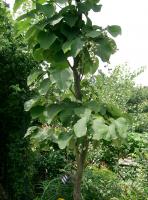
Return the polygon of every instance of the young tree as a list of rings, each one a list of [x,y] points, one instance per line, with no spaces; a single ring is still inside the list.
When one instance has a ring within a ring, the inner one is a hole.
[[[61,149],[68,148],[72,149],[76,159],[76,171],[74,177],[74,187],[73,196],[74,200],[81,200],[81,183],[87,155],[89,148],[89,144],[102,139],[115,142],[125,140],[127,133],[127,123],[122,112],[112,105],[105,104],[100,101],[93,99],[91,95],[88,98],[84,83],[86,76],[92,76],[98,70],[100,58],[104,62],[109,62],[110,56],[115,53],[117,49],[116,44],[112,37],[115,37],[121,34],[121,28],[115,25],[104,28],[93,24],[89,16],[89,11],[100,12],[102,6],[98,0],[37,0],[33,1],[21,0],[15,0],[14,11],[16,11],[22,4],[29,3],[27,12],[18,18],[18,24],[22,31],[27,30],[25,35],[29,45],[33,52],[34,58],[41,62],[46,60],[46,66],[39,70],[34,71],[28,78],[28,83],[32,88],[37,87],[37,92],[35,97],[25,103],[25,111],[31,111],[32,118],[38,120],[39,125],[30,127],[26,135],[30,137],[33,145],[37,147],[39,143],[43,146],[49,144],[49,140],[57,143]]]

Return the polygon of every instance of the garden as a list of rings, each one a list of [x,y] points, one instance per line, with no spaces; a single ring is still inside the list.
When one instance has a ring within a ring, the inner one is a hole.
[[[122,32],[120,25],[110,25],[103,27],[93,24],[89,12],[101,13],[102,5],[99,0],[15,0],[12,14],[7,3],[0,0],[0,107],[0,200],[148,200],[148,86],[140,86],[135,84],[135,78],[144,73],[144,67],[132,72],[126,64],[110,67],[110,57],[118,51],[116,39]]]

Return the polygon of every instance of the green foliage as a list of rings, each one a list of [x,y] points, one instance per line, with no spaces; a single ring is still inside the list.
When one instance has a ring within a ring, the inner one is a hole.
[[[84,178],[84,181],[82,189],[83,198],[86,200],[93,198],[93,200],[109,200],[113,198],[119,198],[121,194],[122,191],[120,187],[118,178],[117,177],[114,173],[109,170],[104,168],[100,169],[94,167],[89,169],[86,169],[86,170]]]
[[[11,36],[11,32],[12,28],[10,24],[11,24],[11,21],[10,14],[7,7],[6,8],[6,4],[4,4],[1,0],[0,3],[0,42],[1,40],[0,44],[1,43],[0,47],[0,51],[7,46],[8,46],[8,49],[12,40]]]
[[[35,184],[37,185],[37,182],[46,181],[47,181],[47,179],[51,180],[59,177],[59,175],[63,174],[63,171],[66,165],[67,166],[71,162],[73,158],[64,151],[59,150],[56,145],[53,149],[53,147],[48,148],[48,150],[47,152],[43,151],[35,153],[35,155],[36,155],[34,160],[35,164],[36,171],[35,176],[35,180],[36,180]],[[52,167],[55,166],[57,167]]]
[[[101,71],[97,77],[96,75],[95,83],[93,79],[89,91],[89,96],[93,89],[93,91],[92,96],[93,94],[93,98],[99,98],[104,102],[110,105],[114,105],[114,107],[123,111],[127,111],[127,104],[130,99],[134,93],[134,88],[135,82],[134,84],[134,79],[137,75],[136,76],[137,72],[131,73],[128,68],[127,66],[117,66],[110,72],[108,68],[108,75],[104,75]],[[84,82],[84,84],[88,84],[86,83]]]
[[[148,132],[147,125],[148,109],[147,111],[148,99],[148,88],[146,87],[136,87],[135,89],[134,87],[134,92],[130,99],[129,98],[128,105],[128,111],[134,116],[133,131],[140,132],[140,133],[144,132]]]
[[[7,194],[8,194],[10,199],[17,199],[19,200],[23,198],[31,200],[34,196],[34,191],[33,178],[36,170],[34,167],[35,157],[30,148],[29,147],[28,142],[23,140],[23,136],[20,136],[21,132],[22,131],[15,133],[11,129],[13,136],[8,137],[10,141],[9,141],[7,149],[9,150],[9,152],[7,156],[7,158],[9,162],[9,166],[7,170],[7,176],[6,183],[8,188],[6,188]]]
[[[94,138],[95,140],[99,140],[102,139],[107,140],[109,141],[118,139],[118,137],[121,137],[123,139],[127,137],[127,129],[128,129],[126,120],[124,120],[126,119],[121,117],[116,120],[112,121],[112,123],[108,126],[106,125],[104,120],[102,119],[104,118],[99,118],[94,120],[93,123],[93,127],[94,133],[95,131]]]
[[[120,197],[122,191],[120,187],[119,180],[115,174],[109,170],[105,169],[99,169],[94,167],[92,168],[87,168],[84,173],[84,177],[82,187],[82,199],[89,200],[92,198],[95,200],[107,200],[112,198],[113,197]],[[40,199],[46,200],[47,199],[57,200],[58,198],[62,198],[66,200],[74,198],[72,196],[72,190],[73,186],[70,179],[64,184],[62,181],[62,175],[60,180],[60,178],[56,178],[51,181],[49,181],[43,182],[43,186],[44,190],[42,197]]]
[[[53,70],[53,72],[51,74],[51,79],[56,82],[57,85],[59,89],[64,90],[68,89],[71,85],[73,81],[72,71],[69,69],[65,69],[61,70]]]
[[[119,35],[120,33],[121,35],[121,30],[120,26],[114,25],[112,26],[108,26],[107,29],[112,36],[115,37]]]
[[[13,26],[13,22],[9,12],[5,5],[0,1],[0,65],[0,83],[2,87],[0,89],[0,99],[1,103],[0,108],[0,150],[1,153],[0,158],[1,167],[0,168],[0,175],[1,183],[9,199],[13,199],[17,200],[24,199],[32,199],[34,194],[33,193],[34,186],[32,184],[34,172],[33,161],[34,157],[28,143],[24,138],[24,135],[29,124],[30,119],[29,115],[24,112],[24,102],[30,97],[30,93],[26,83],[27,78],[33,66],[37,66],[30,54],[25,51],[26,46],[21,41],[21,37],[16,39],[14,38],[15,30]]]
[[[30,44],[34,46],[39,44],[39,49],[52,49],[51,43],[57,44],[58,41],[59,48],[54,50],[54,55],[61,50],[63,50],[66,57],[70,56],[76,57],[83,49],[85,45],[89,51],[91,50],[105,61],[109,61],[110,56],[116,51],[116,44],[112,39],[107,36],[107,31],[113,35],[116,36],[121,33],[121,28],[118,26],[107,26],[109,27],[103,30],[101,27],[93,26],[89,22],[89,24],[78,17],[80,12],[85,13],[87,18],[91,23],[91,21],[88,17],[88,11],[92,9],[92,10],[96,12],[100,11],[101,6],[98,1],[93,1],[80,2],[76,5],[73,5],[67,1],[64,2],[66,6],[65,8],[61,7],[57,7],[61,10],[57,12],[55,8],[59,5],[56,4],[62,2],[53,2],[49,3],[49,2],[44,1],[42,2],[34,2],[32,5],[32,11],[35,10],[37,16],[42,15],[41,19],[32,26],[27,34],[30,32],[28,39]],[[17,1],[15,3],[14,9],[19,8],[24,2],[19,1],[19,5]],[[31,16],[24,15],[25,20],[29,20]],[[44,50],[43,51],[43,59],[48,61],[44,54]],[[41,26],[37,26],[42,23],[42,31]],[[34,33],[30,30],[34,29]],[[37,40],[33,40],[36,36]],[[95,46],[96,49],[91,47]],[[18,19],[21,20],[21,18]]]
[[[47,199],[56,200],[62,198],[65,200],[72,199],[73,197],[72,193],[72,189],[73,185],[70,183],[69,183],[65,185],[63,184],[61,179],[60,178],[56,178],[49,182],[47,181],[42,183],[43,187],[42,185],[44,191],[42,196],[38,198],[40,199],[38,200],[49,200]]]

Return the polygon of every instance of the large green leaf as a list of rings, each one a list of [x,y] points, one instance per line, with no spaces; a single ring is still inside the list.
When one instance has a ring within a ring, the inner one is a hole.
[[[79,13],[86,13],[91,10],[92,6],[91,3],[90,3],[88,1],[81,3],[80,1],[78,4],[78,9]]]
[[[86,0],[86,1],[82,3],[83,2],[79,2],[78,5],[78,9],[80,13],[86,13],[90,11],[91,9],[95,12],[99,12],[101,9],[102,5],[98,5],[99,1],[100,0]]]
[[[45,49],[43,53],[44,59],[45,60],[50,63],[52,63],[51,65],[52,69],[59,70],[61,70],[69,67],[69,62],[68,64],[67,58],[64,53],[61,49],[61,45],[59,44],[57,40],[51,45],[50,49],[46,50]]]
[[[91,110],[89,108],[83,107],[77,107],[79,108],[75,108],[74,111],[77,116],[81,118],[86,118],[87,120],[88,121],[90,117],[91,113]]]
[[[39,48],[37,50],[36,48],[33,52],[33,56],[35,60],[40,62],[44,60],[43,55],[43,49]]]
[[[64,53],[68,53],[66,52],[71,51],[72,56],[76,57],[81,50],[82,50],[84,42],[79,38],[77,38],[73,40],[68,40],[63,44],[62,48]]]
[[[22,20],[26,18],[35,18],[35,14],[37,13],[35,9],[32,10],[24,14],[17,18],[17,21]]]
[[[69,27],[66,23],[62,23],[60,29],[61,33],[69,40],[70,40],[70,41],[75,39],[75,38],[79,36],[79,29],[74,27]]]
[[[58,138],[58,142],[57,140],[60,149],[65,149],[66,147],[67,146],[68,146],[70,141],[72,138],[72,134],[67,132],[63,132],[65,133],[61,133]]]
[[[126,119],[122,117],[119,118],[114,121],[116,128],[116,129],[118,133],[121,138],[126,138],[128,133],[128,124]]]
[[[44,5],[37,3],[36,5],[36,9],[41,13],[50,18],[51,17],[55,14],[55,9],[53,5],[51,4],[44,4]]]
[[[101,106],[100,102],[94,101],[90,101],[83,104],[92,111],[96,113],[100,112]]]
[[[104,138],[105,140],[110,141],[118,139],[117,133],[115,128],[116,128],[114,123],[111,123],[108,127],[108,131]]]
[[[35,27],[39,30],[43,31],[45,27],[45,26],[49,24],[49,21],[48,20],[44,18],[45,19],[41,20],[35,24]]]
[[[34,25],[30,27],[27,31],[25,35],[25,38],[28,40],[32,38],[34,39],[32,40],[35,40],[37,36],[38,32],[38,30]]]
[[[104,119],[101,117],[96,118],[98,119],[93,120],[92,128],[94,131],[93,139],[95,140],[99,140],[104,139],[108,131],[108,127],[105,123]]]
[[[100,12],[102,7],[101,3],[100,5],[94,5],[92,9],[94,12]]]
[[[46,49],[47,49],[53,44],[57,37],[54,33],[51,32],[49,33],[42,31],[40,31],[38,35],[37,39],[39,43],[41,48]]]
[[[15,26],[17,31],[16,36],[18,36],[23,33],[27,31],[25,30],[28,30],[31,24],[31,20],[27,18],[28,19],[26,19],[22,21],[17,21],[16,19]]]
[[[62,123],[67,123],[71,121],[68,119],[71,119],[73,114],[73,108],[71,107],[67,108],[65,110],[61,111],[61,113],[59,115],[60,119]]]
[[[57,25],[63,18],[63,15],[62,17],[60,13],[56,14],[52,17],[53,18],[48,19],[49,24],[53,26]]]
[[[87,33],[86,34],[87,37],[95,38],[101,35],[102,33],[100,31],[94,30],[92,31],[91,31]]]
[[[73,81],[72,71],[68,68],[61,70],[57,69],[56,71],[56,69],[52,72],[51,73],[51,79],[54,83],[55,81],[57,85],[60,89],[65,90],[69,88]]]
[[[60,106],[62,105],[55,104],[51,104],[53,105],[48,106],[45,110],[43,114],[45,116],[46,120],[48,123],[49,125],[51,123],[53,119],[57,116],[59,112],[63,110],[64,109]]]
[[[93,60],[91,65],[87,63],[87,65],[85,65],[84,72],[85,74],[89,73],[92,74],[96,73],[97,70],[99,66],[99,60],[96,56]]]
[[[73,43],[73,40],[69,40],[67,41],[62,45],[62,49],[64,53],[66,53],[71,50],[71,47]]]
[[[13,9],[14,13],[15,12],[20,8],[23,3],[27,3],[29,1],[27,0],[15,0],[14,6]]]
[[[33,72],[28,76],[27,81],[27,85],[29,86],[34,83],[37,79],[42,73],[42,71],[41,70],[37,70]]]
[[[82,38],[76,38],[73,42],[72,46],[71,47],[71,52],[72,56],[76,57],[82,49],[84,44],[84,42],[80,39]]]
[[[30,113],[31,111],[31,117],[34,119],[38,118],[43,112],[44,108],[44,106],[37,105],[39,106],[36,106],[32,108],[31,107]]]
[[[120,36],[122,31],[120,26],[116,25],[111,25],[113,26],[108,26],[107,29],[110,34],[114,37],[117,37],[119,34]]]
[[[75,102],[73,102],[69,99],[65,99],[62,104],[63,105],[63,109],[60,113],[59,115],[60,121],[64,124],[70,124],[72,121],[73,116],[74,118],[74,109],[79,105]]]
[[[30,139],[32,144],[35,146],[37,145],[37,146],[41,145],[39,144],[46,140],[51,140],[52,138],[53,133],[54,135],[53,129],[49,128],[51,127],[45,126],[47,127],[39,128],[38,131],[37,130],[36,134],[33,134]]]
[[[114,40],[108,37],[104,37],[106,38],[103,38],[100,40],[98,46],[97,44],[97,49],[96,54],[101,58],[103,62],[109,62],[110,56],[115,53],[117,49],[116,44]]]
[[[49,89],[50,84],[50,80],[51,79],[47,78],[43,80],[40,85],[38,90],[41,95],[46,95]]]
[[[33,127],[29,127],[24,137],[27,137],[34,133],[36,133],[38,131],[38,127],[36,126],[31,126]]]
[[[64,14],[64,19],[67,24],[71,27],[75,26],[76,23],[78,19],[78,16],[76,12],[66,12],[68,13]]]
[[[91,73],[89,74],[94,74],[98,68],[99,64],[99,61],[97,57],[95,57],[91,58],[89,53],[86,49],[84,52],[84,55],[82,59],[82,64],[83,72],[84,74]]]
[[[106,115],[106,105],[98,101],[92,101],[84,103],[84,105],[93,111],[93,112],[98,113],[102,116]]]
[[[114,141],[123,138],[124,140],[127,136],[127,123],[125,118],[122,118],[122,117],[115,120],[112,119],[110,124],[108,125],[106,125],[104,120],[101,116],[93,121],[92,127],[94,131],[93,139],[95,140],[99,140],[103,139],[109,141]]]
[[[74,131],[77,138],[79,138],[85,136],[87,132],[87,119],[88,118],[84,117],[79,120],[77,122],[74,126]]]
[[[55,68],[58,70],[61,70],[69,67],[69,62],[68,64],[67,58],[63,52],[62,50],[58,51],[53,57],[54,59],[52,64],[54,67]]]
[[[36,105],[38,101],[38,98],[34,98],[32,99],[31,99],[25,102],[24,106],[24,110],[27,111],[29,111],[32,107]]]

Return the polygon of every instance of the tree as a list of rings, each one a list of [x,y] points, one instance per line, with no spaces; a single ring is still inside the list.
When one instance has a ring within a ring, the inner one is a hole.
[[[116,44],[112,37],[115,37],[121,34],[121,28],[115,25],[104,28],[94,25],[89,17],[89,11],[99,12],[102,6],[98,0],[87,0],[83,1],[77,0],[56,0],[52,1],[40,0],[33,1],[21,0],[15,0],[14,11],[17,11],[24,3],[29,3],[29,10],[24,14],[18,18],[19,27],[22,32],[27,31],[25,35],[29,45],[33,53],[35,59],[44,63],[49,63],[40,70],[35,70],[28,78],[28,84],[32,88],[37,88],[35,97],[25,103],[25,110],[30,111],[33,119],[34,119],[33,126],[28,129],[26,136],[29,136],[34,148],[38,147],[38,143],[42,146],[48,146],[51,141],[57,143],[61,149],[68,148],[72,149],[76,160],[76,170],[73,181],[74,185],[73,198],[76,200],[81,200],[81,183],[87,155],[90,143],[93,143],[102,139],[112,141],[116,143],[125,139],[127,134],[127,122],[122,112],[114,106],[95,100],[85,92],[85,78],[92,76],[98,69],[100,59],[104,62],[109,62],[110,56],[116,52],[117,48]],[[51,89],[54,85],[55,90]]]

